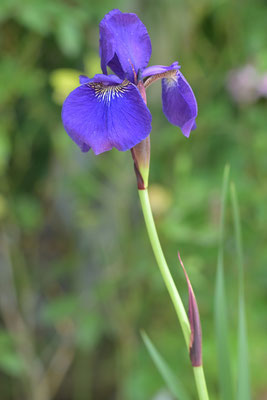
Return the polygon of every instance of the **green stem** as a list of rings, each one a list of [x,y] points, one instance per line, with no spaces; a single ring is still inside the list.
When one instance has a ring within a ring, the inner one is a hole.
[[[166,286],[176,311],[183,333],[187,347],[189,348],[191,330],[189,321],[181,299],[168,267],[165,257],[162,250],[155,225],[151,208],[147,189],[142,190],[138,190],[142,209],[149,237],[155,257],[159,267],[161,274]],[[198,367],[193,367],[196,384],[199,397],[200,400],[208,400],[208,396],[204,374],[202,366]]]
[[[165,258],[163,253],[156,229],[152,213],[147,189],[138,191],[146,225],[149,237],[155,257],[159,267],[160,271],[169,293],[176,311],[178,318],[180,322],[186,343],[189,347],[190,337],[190,326],[188,318],[181,299],[174,282],[170,272]]]
[[[194,375],[198,393],[201,400],[209,400],[209,398],[206,383],[203,368],[204,367],[201,366],[197,367],[193,367]]]

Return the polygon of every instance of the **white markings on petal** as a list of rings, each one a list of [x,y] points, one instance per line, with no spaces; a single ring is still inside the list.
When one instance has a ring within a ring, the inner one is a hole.
[[[88,83],[88,86],[93,89],[95,94],[98,101],[103,102],[106,104],[108,104],[113,100],[116,98],[121,97],[129,90],[130,83],[128,80],[124,80],[121,84],[115,85],[104,85],[103,83],[97,82],[92,83]]]
[[[166,89],[168,89],[172,87],[177,84],[178,84],[179,87],[178,79],[179,73],[180,72],[176,73],[170,77],[168,77],[164,78],[166,87]]]

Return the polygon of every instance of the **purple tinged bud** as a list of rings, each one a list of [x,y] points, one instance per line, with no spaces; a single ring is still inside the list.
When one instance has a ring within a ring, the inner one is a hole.
[[[189,347],[190,358],[193,367],[198,367],[202,365],[202,338],[201,325],[200,321],[199,312],[196,300],[190,281],[180,256],[180,254],[178,251],[178,256],[179,260],[184,272],[187,281],[189,297],[189,309],[188,314],[191,331]]]
[[[148,185],[149,166],[150,160],[150,138],[148,135],[148,137],[135,146],[131,149],[132,156],[134,163],[134,168],[137,180],[138,191],[139,190],[143,190],[147,189]]]

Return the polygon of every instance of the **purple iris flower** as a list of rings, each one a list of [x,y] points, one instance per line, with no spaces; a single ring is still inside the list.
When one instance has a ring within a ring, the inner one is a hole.
[[[117,9],[109,12],[100,23],[100,51],[102,74],[97,74],[91,79],[84,75],[80,76],[80,86],[70,93],[63,104],[62,117],[64,128],[72,139],[83,151],[88,151],[91,147],[96,155],[109,150],[114,147],[121,151],[129,150],[146,138],[150,134],[152,116],[146,104],[145,89],[155,80],[162,79],[162,92],[163,112],[171,123],[181,128],[183,134],[188,137],[192,129],[196,128],[197,104],[193,91],[181,72],[177,62],[169,66],[158,65],[147,67],[152,51],[150,38],[146,28],[135,13],[123,13]],[[108,75],[107,67],[111,69],[115,75]]]

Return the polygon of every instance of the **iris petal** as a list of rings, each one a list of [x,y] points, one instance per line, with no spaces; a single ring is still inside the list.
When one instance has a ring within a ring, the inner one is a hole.
[[[123,13],[119,10],[113,10],[106,15],[100,24],[100,48],[101,66],[103,73],[107,74],[107,65],[122,79],[126,78],[132,82],[135,82],[135,74],[137,75],[139,70],[145,68],[149,61],[152,49],[150,39],[146,27],[134,13]]]
[[[195,120],[197,116],[198,111],[196,99],[194,94],[190,86],[180,71],[177,71],[176,76],[171,78],[166,78],[162,79],[162,93],[163,111],[170,123],[180,127],[183,134],[187,137],[189,137],[191,130],[196,128]]]
[[[114,77],[114,83],[108,85],[101,82],[91,82],[82,85],[77,88],[68,96],[63,105],[62,112],[62,117],[64,128],[75,143],[79,145],[82,151],[88,151],[91,146],[96,155],[109,150],[114,147],[121,151],[128,150],[147,137],[151,130],[151,115],[136,87],[128,81],[125,80],[119,84],[115,81],[119,78]]]
[[[80,75],[79,78],[79,82],[80,84],[84,84],[89,82],[93,80],[91,79],[85,75]]]
[[[107,84],[112,83],[110,84],[114,83],[118,84],[122,82],[122,81],[118,76],[114,75],[107,75],[101,74],[97,74],[92,78],[90,78],[85,75],[81,75],[79,76],[79,80],[80,84],[84,84],[92,82],[101,82]]]
[[[145,68],[142,72],[142,77],[144,78],[146,77],[164,73],[170,71],[174,70],[178,70],[180,67],[177,61],[176,61],[169,66],[160,65],[156,65]]]

